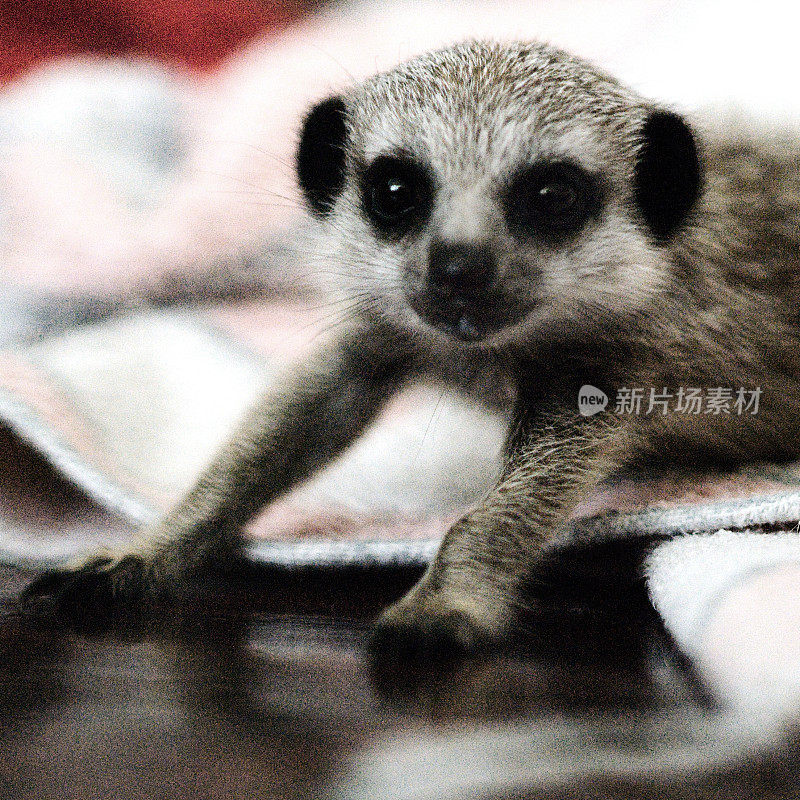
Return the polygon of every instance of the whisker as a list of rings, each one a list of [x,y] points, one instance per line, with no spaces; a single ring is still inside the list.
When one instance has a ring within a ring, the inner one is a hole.
[[[347,69],[343,64],[330,53],[325,50],[319,45],[312,42],[308,44],[326,57],[342,70],[351,80],[354,84],[358,81],[354,74]]]
[[[441,392],[437,400],[420,442],[420,445],[412,462],[412,467],[415,466],[424,448],[425,442],[429,432],[433,424],[435,418],[439,410],[447,388],[443,387]]]
[[[319,304],[315,306],[307,307],[307,310],[312,311],[334,308],[338,306],[340,307],[347,303],[362,300],[371,297],[371,295],[365,292],[357,295],[344,298],[335,299]]]
[[[291,174],[294,175],[295,169],[295,164],[284,160],[262,148],[258,147],[250,142],[235,140],[227,140],[215,139],[215,144],[241,146],[247,147],[262,155],[271,159],[280,165],[285,167],[290,170]]]
[[[323,309],[330,312],[314,319],[302,327],[301,330],[305,330],[312,326],[327,322],[338,317],[341,314],[356,310],[365,302],[371,299],[370,295],[365,294],[361,296],[342,298],[342,301],[334,301],[329,304],[323,304],[318,310]]]
[[[210,170],[198,170],[198,173],[220,178],[224,180],[235,181],[250,189],[258,193],[263,193],[295,203],[302,203],[301,198],[297,196],[293,197],[287,196],[263,186],[257,185],[238,176],[215,172]]]
[[[272,203],[264,201],[262,202],[252,201],[247,204],[253,207],[278,208],[282,208],[294,210],[298,210],[302,207],[298,204],[289,202],[281,203],[276,202]]]
[[[321,336],[342,325],[356,318],[356,313],[372,309],[378,305],[377,300],[370,301],[360,301],[345,309],[335,318],[328,324],[324,326],[316,333],[312,339],[314,341]]]

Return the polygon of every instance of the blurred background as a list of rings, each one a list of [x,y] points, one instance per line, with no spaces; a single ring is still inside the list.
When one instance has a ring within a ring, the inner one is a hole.
[[[9,0],[0,6],[0,80],[8,81],[47,59],[90,53],[108,56],[121,55],[150,57],[180,68],[199,71],[211,69],[235,49],[261,33],[279,31],[317,3],[294,0]]]
[[[163,300],[297,286],[305,271],[290,247],[300,216],[292,163],[298,125],[308,104],[362,77],[422,51],[465,37],[545,38],[592,59],[640,91],[686,110],[712,103],[729,115],[753,114],[780,122],[797,117],[797,11],[785,2],[728,3],[717,0],[566,0],[339,2],[260,0],[5,0],[0,9],[0,279],[15,299],[3,319],[45,294],[51,311],[74,305],[75,298]]]

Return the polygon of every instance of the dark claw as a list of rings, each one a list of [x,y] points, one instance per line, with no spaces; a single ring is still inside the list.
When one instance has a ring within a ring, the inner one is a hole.
[[[21,599],[26,601],[36,599],[55,598],[60,594],[66,584],[75,579],[79,572],[72,570],[52,569],[44,572],[30,583],[22,592]],[[100,557],[85,564],[81,571],[97,569],[110,563],[111,557]]]
[[[71,570],[50,570],[34,580],[23,592],[21,598],[24,603],[32,604],[43,603],[51,607],[58,616],[76,622],[106,622],[114,618],[138,616],[152,609],[156,596],[157,583],[154,569],[143,556],[127,555],[117,561],[105,556],[94,559],[80,568]]]

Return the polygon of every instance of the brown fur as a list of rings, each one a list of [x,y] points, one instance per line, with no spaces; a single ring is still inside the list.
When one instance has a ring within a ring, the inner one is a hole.
[[[348,110],[347,181],[320,225],[319,261],[339,266],[338,292],[358,300],[357,320],[253,409],[186,499],[134,549],[64,572],[32,590],[53,592],[82,607],[98,596],[122,604],[175,595],[188,578],[236,550],[240,526],[259,508],[344,449],[406,377],[422,372],[480,375],[491,369],[516,388],[517,402],[506,467],[496,488],[446,535],[438,555],[421,582],[382,618],[374,646],[385,653],[472,646],[510,631],[523,598],[520,591],[545,542],[559,529],[579,499],[602,477],[622,463],[653,456],[688,461],[704,458],[737,462],[752,458],[786,458],[800,456],[800,365],[798,361],[798,267],[800,255],[800,148],[772,137],[706,132],[700,140],[706,188],[685,224],[666,241],[655,241],[638,218],[631,185],[642,123],[654,106],[582,61],[542,44],[467,43],[414,61],[353,89],[345,98]],[[513,162],[531,155],[569,154],[602,176],[607,196],[602,218],[574,241],[557,248],[516,240],[504,227],[496,196]],[[498,255],[499,275],[495,293],[487,301],[502,309],[515,302],[526,313],[474,346],[457,342],[418,319],[407,298],[426,291],[424,265],[434,235],[453,237],[483,235]],[[422,154],[444,187],[428,228],[397,243],[377,242],[361,210],[354,175],[387,147]],[[588,419],[577,415],[577,390],[587,383],[612,392],[622,387],[762,387],[761,408],[756,416],[671,414],[634,417],[608,411]]]

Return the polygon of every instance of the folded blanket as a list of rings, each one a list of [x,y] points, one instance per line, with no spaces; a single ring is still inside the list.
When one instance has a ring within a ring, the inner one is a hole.
[[[32,517],[28,504],[37,503],[38,534],[17,519],[0,534],[0,554],[44,563],[96,546],[98,541],[119,536],[165,512],[185,490],[246,407],[288,361],[301,357],[320,332],[311,311],[305,305],[284,303],[210,306],[201,311],[145,311],[82,327],[0,355],[0,417],[9,430],[86,495],[84,506],[40,485],[35,492],[19,474],[5,512]],[[447,524],[485,492],[498,471],[506,421],[501,413],[490,413],[445,387],[412,386],[391,403],[377,424],[336,463],[260,516],[250,531],[259,544],[253,551],[257,558],[284,563],[343,563],[354,559],[387,562],[425,563]],[[604,482],[577,510],[573,536],[669,535],[717,529],[792,526],[800,517],[799,464],[749,466],[727,473],[673,471],[622,473]],[[8,438],[9,457],[20,448]],[[92,503],[91,531],[84,515]],[[82,524],[85,532],[77,537],[75,525]]]

